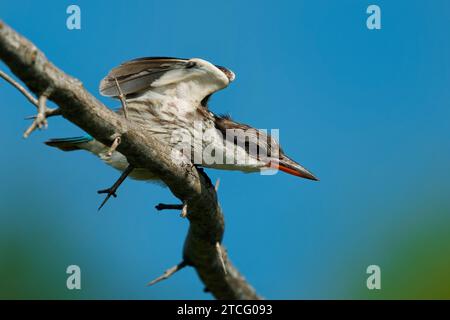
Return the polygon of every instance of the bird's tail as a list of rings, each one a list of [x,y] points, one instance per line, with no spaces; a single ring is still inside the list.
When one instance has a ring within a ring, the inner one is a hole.
[[[89,142],[90,142],[94,139],[93,138],[89,136],[81,136],[77,137],[52,139],[51,139],[45,142],[46,145],[57,148],[64,151],[71,151],[84,149],[86,149],[82,146]]]

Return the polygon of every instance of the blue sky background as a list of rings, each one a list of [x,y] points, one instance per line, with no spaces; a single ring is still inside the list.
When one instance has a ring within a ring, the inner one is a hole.
[[[283,150],[322,179],[317,183],[282,174],[267,176],[207,170],[213,180],[221,178],[219,197],[226,216],[225,244],[234,263],[263,296],[276,299],[317,298],[450,298],[450,234],[450,169],[450,41],[448,35],[450,20],[450,2],[444,0],[422,1],[226,1],[17,1],[0,1],[0,18],[33,41],[60,68],[83,81],[85,87],[112,108],[118,103],[98,95],[98,82],[109,70],[123,61],[142,56],[200,57],[231,68],[238,77],[229,88],[214,95],[209,105],[216,113],[230,113],[235,119],[260,128],[279,128]],[[187,269],[150,289],[144,285],[180,260],[188,222],[174,213],[156,213],[154,204],[176,202],[168,189],[128,179],[113,199],[98,213],[97,208],[102,199],[95,191],[110,185],[120,174],[86,153],[62,153],[41,143],[51,137],[79,136],[83,131],[63,119],[51,118],[48,131],[36,132],[26,141],[21,137],[28,124],[23,118],[34,113],[34,108],[12,87],[0,81],[0,129],[3,145],[0,162],[0,298],[62,298],[209,299],[193,269]],[[82,290],[77,292],[65,289],[65,267],[74,263],[82,268]],[[366,269],[369,264],[381,265],[382,291],[370,292],[365,288]],[[366,9],[369,4],[378,4],[382,11],[382,30],[372,32],[366,28]],[[69,31],[66,27],[66,7],[73,2],[81,7],[82,30]]]

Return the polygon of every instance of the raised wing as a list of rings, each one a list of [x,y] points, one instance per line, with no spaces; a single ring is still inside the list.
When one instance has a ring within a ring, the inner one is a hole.
[[[164,89],[179,89],[171,92],[182,96],[178,98],[201,101],[207,96],[215,92],[228,86],[229,82],[234,81],[234,73],[224,67],[216,66],[202,59],[188,59],[157,57],[135,59],[127,62],[111,70],[107,76],[100,82],[100,93],[105,96],[116,97],[119,95],[116,83],[117,81],[122,91],[125,95],[141,93],[158,89],[159,93],[164,92]]]

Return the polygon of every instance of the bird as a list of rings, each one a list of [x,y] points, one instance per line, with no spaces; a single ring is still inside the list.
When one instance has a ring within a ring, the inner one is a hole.
[[[234,71],[199,58],[145,57],[125,62],[111,70],[100,82],[99,89],[101,95],[113,98],[125,97],[126,107],[115,110],[119,114],[125,116],[142,130],[147,131],[155,138],[186,156],[197,166],[225,170],[235,170],[247,173],[263,171],[267,169],[279,170],[295,176],[311,180],[318,180],[311,172],[285,154],[279,145],[278,141],[269,134],[245,124],[234,121],[230,116],[214,114],[209,108],[208,102],[212,94],[227,87],[235,78]],[[110,147],[87,135],[78,137],[51,139],[45,142],[46,145],[65,151],[84,150],[94,154],[106,163],[133,179],[157,182],[162,183],[157,175],[144,168],[131,168],[125,156],[117,151],[110,152]],[[201,136],[200,142],[191,138],[188,147],[179,141],[190,137]],[[104,189],[103,194],[112,190]]]

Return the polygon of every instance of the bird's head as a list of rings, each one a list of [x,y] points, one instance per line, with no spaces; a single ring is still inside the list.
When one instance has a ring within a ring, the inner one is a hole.
[[[229,83],[235,80],[235,76],[234,72],[222,66],[214,65],[207,61],[199,58],[193,58],[188,61],[188,67],[195,67],[206,72],[215,74],[215,75],[219,77],[223,77],[225,81]]]

